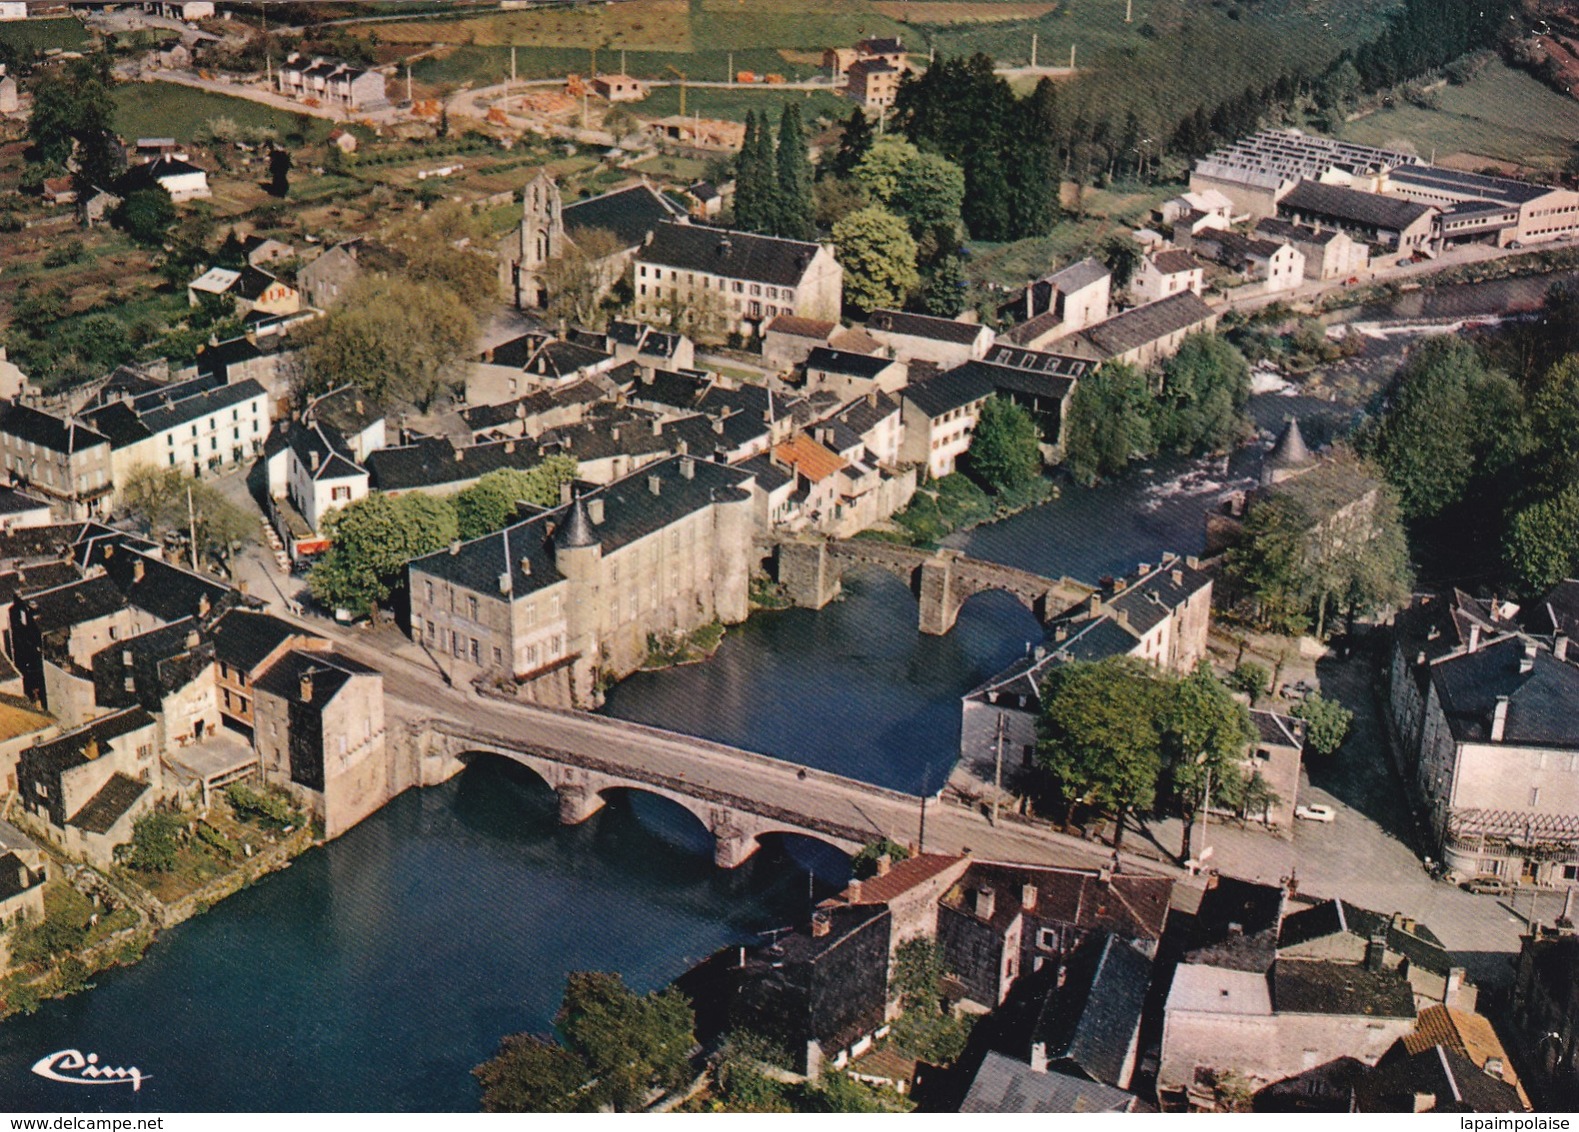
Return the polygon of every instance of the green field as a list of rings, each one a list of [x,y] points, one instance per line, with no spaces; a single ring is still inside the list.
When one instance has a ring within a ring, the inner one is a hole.
[[[0,23],[0,42],[20,49],[32,49],[42,52],[52,49],[71,50],[79,48],[86,43],[88,36],[82,24],[74,18],[52,18]]]
[[[330,121],[301,114],[295,114],[260,103],[213,93],[172,83],[123,83],[115,88],[118,131],[125,137],[166,136],[188,143],[192,142],[207,123],[216,118],[227,117],[242,127],[272,127],[284,139],[299,133],[310,143],[321,142],[335,126]]]
[[[821,117],[831,122],[848,118],[854,103],[826,91],[786,91],[763,85],[737,89],[688,87],[686,91],[686,113],[717,119],[743,121],[748,111],[766,112],[776,127],[785,101],[793,100],[801,104],[803,120],[811,124]],[[637,108],[642,117],[660,117],[677,114],[679,110],[679,87],[656,88]]]
[[[1346,124],[1341,135],[1346,139],[1373,145],[1408,145],[1429,158],[1433,151],[1439,159],[1459,152],[1520,165],[1548,173],[1561,169],[1572,156],[1579,137],[1579,100],[1560,95],[1528,74],[1495,61],[1464,86],[1448,86],[1440,90],[1438,110],[1403,103]]]
[[[972,243],[965,274],[971,281],[1017,287],[1088,254],[1095,254],[1108,236],[1148,224],[1152,209],[1184,189],[1184,185],[1149,185],[1128,191],[1122,188],[1088,191],[1085,196],[1086,219],[1060,221],[1048,236],[1002,244]]]

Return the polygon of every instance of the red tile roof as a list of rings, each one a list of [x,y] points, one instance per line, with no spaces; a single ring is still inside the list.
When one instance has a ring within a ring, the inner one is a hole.
[[[841,895],[841,900],[846,903],[871,904],[885,904],[907,892],[914,887],[932,879],[961,861],[962,857],[940,854],[921,854],[893,864],[886,874],[871,877],[861,882],[858,900],[848,887]]]
[[[774,453],[777,460],[794,468],[802,475],[814,482],[819,482],[836,473],[846,466],[846,461],[836,454],[810,437],[803,434],[798,434],[776,446]]]

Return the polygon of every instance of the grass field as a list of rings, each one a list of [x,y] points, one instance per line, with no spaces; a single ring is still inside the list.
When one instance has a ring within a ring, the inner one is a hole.
[[[172,83],[121,83],[114,92],[117,109],[117,129],[124,137],[169,136],[189,144],[210,120],[225,116],[241,126],[273,127],[283,138],[299,133],[310,143],[321,142],[334,127],[331,121],[300,114],[295,114],[253,101],[230,97]]]
[[[1039,277],[1082,256],[1096,251],[1107,237],[1117,232],[1126,232],[1146,222],[1152,209],[1184,188],[1181,184],[1138,188],[1088,191],[1085,199],[1086,219],[1061,221],[1048,236],[1002,244],[973,243],[970,248],[972,254],[965,271],[970,281],[1016,287],[1030,279]],[[1072,185],[1064,185],[1067,205]]]
[[[686,113],[727,120],[742,121],[748,111],[766,112],[776,126],[785,102],[792,99],[801,104],[803,120],[810,123],[821,117],[832,121],[847,118],[853,105],[849,100],[825,91],[784,91],[763,85],[738,89],[689,87],[686,92]],[[637,108],[642,117],[660,117],[678,113],[679,87],[656,88]]]
[[[30,48],[43,52],[52,49],[71,50],[81,47],[87,40],[88,36],[82,24],[74,18],[52,18],[0,23],[0,43],[23,49]]]
[[[1546,172],[1559,170],[1573,156],[1579,139],[1579,100],[1563,97],[1524,72],[1495,61],[1468,84],[1441,89],[1439,110],[1405,104],[1385,109],[1344,125],[1343,138],[1372,145],[1407,144],[1429,157],[1434,150],[1439,158],[1462,152]]]

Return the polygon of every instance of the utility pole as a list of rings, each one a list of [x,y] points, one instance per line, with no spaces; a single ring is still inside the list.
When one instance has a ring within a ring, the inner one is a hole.
[[[925,828],[927,795],[923,793],[920,800],[920,819],[918,837],[918,844],[917,853],[919,855],[925,852]],[[922,789],[925,790],[925,784]]]
[[[994,827],[998,826],[1001,792],[1004,731],[1004,716],[1000,711],[997,718],[995,763],[994,794],[992,803],[991,822]]]
[[[517,55],[516,46],[512,44],[511,49],[511,83],[514,84],[517,79]]]
[[[409,60],[406,65],[406,92],[408,105],[413,103],[413,94],[411,68]]]
[[[1037,63],[1037,56],[1038,34],[1033,32],[1031,38],[1030,61],[1030,67],[1035,70]]]
[[[266,75],[268,84],[272,87],[272,57],[268,38],[266,4],[261,7],[263,36],[266,62]]]
[[[1126,10],[1125,23],[1128,24],[1132,23],[1132,8],[1133,0],[1126,0]]]
[[[1072,72],[1075,69],[1076,57],[1076,46],[1073,42],[1071,45],[1070,60],[1069,67]]]
[[[589,80],[597,77],[597,48],[595,45],[590,48],[590,69]]]
[[[190,560],[191,567],[195,572],[198,568],[197,553],[197,546],[195,520],[195,511],[192,490],[188,486],[187,493],[187,499],[189,516]]]
[[[733,57],[732,52],[728,52],[728,58],[726,76],[726,85],[733,86],[735,79],[735,73],[733,65]]]
[[[626,63],[626,49],[621,49],[620,56],[620,72],[623,76],[628,73]]]

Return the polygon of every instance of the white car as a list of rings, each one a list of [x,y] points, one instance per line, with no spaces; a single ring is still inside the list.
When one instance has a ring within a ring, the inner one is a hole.
[[[1296,807],[1295,818],[1325,823],[1331,823],[1335,821],[1336,813],[1332,807],[1322,804],[1315,804],[1311,805],[1303,805]]]

